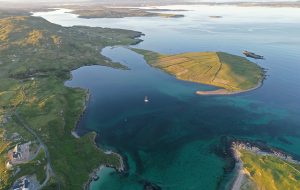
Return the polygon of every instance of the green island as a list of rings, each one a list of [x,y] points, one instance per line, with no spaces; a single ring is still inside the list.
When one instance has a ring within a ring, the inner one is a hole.
[[[233,148],[234,154],[237,161],[237,172],[238,174],[232,187],[232,190],[245,189],[266,189],[271,190],[294,189],[300,186],[300,162],[295,160],[290,156],[289,156],[284,153],[272,150],[266,152],[255,146],[243,143],[234,143]]]
[[[71,27],[64,27],[50,23],[44,19],[36,17],[26,16],[22,13],[14,12],[0,12],[0,189],[9,189],[16,181],[25,176],[31,179],[31,184],[35,184],[34,189],[82,189],[88,182],[94,170],[103,165],[107,165],[122,171],[122,161],[118,154],[106,154],[96,146],[94,140],[96,134],[90,133],[80,138],[73,131],[85,108],[86,102],[89,96],[88,91],[83,89],[66,87],[63,82],[71,78],[70,71],[83,66],[96,64],[111,67],[125,69],[122,65],[110,61],[99,53],[101,49],[107,46],[137,44],[141,33],[133,31],[114,29],[95,28],[79,26]]]
[[[152,9],[151,10],[135,8],[118,8],[114,7],[92,6],[76,6],[72,5],[74,6],[66,6],[66,8],[73,9],[72,13],[75,14],[79,15],[80,18],[87,18],[85,19],[94,18],[114,18],[135,17],[156,17],[173,18],[177,18],[184,17],[184,15],[180,14],[167,13],[168,10]],[[160,12],[155,12],[155,11],[159,11]]]
[[[148,64],[154,67],[161,69],[170,74],[176,76],[177,79],[215,86],[222,88],[214,91],[197,91],[196,93],[200,95],[227,94],[233,94],[248,91],[256,88],[261,85],[264,78],[264,70],[256,64],[242,57],[222,52],[195,52],[172,55],[167,55],[140,49],[131,49],[134,51],[143,55]]]

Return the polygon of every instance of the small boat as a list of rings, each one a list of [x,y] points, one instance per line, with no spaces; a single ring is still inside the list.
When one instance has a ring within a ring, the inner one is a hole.
[[[250,52],[245,50],[244,52],[243,50],[243,54],[248,57],[250,57],[256,59],[264,59],[264,57],[260,55],[254,54],[256,53]]]
[[[145,96],[144,101],[145,103],[149,102],[148,98],[149,97]]]

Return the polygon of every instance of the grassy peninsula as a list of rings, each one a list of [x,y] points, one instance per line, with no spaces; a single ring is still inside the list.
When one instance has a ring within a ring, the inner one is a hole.
[[[240,163],[238,170],[239,173],[233,186],[232,190],[239,189],[266,189],[270,190],[293,189],[297,189],[300,185],[300,162],[295,160],[291,157],[281,152],[276,151],[272,150],[266,152],[257,147],[248,144],[240,143],[234,143],[233,148],[236,159]]]
[[[95,146],[94,141],[95,134],[88,134],[80,138],[74,137],[71,133],[84,110],[88,94],[86,90],[64,86],[64,81],[70,79],[70,71],[83,66],[97,64],[117,68],[124,68],[119,63],[113,63],[98,52],[105,46],[134,44],[139,42],[138,38],[142,33],[132,31],[115,29],[93,28],[80,26],[72,27],[64,27],[53,24],[41,18],[26,16],[18,16],[18,12],[0,13],[0,137],[0,189],[9,189],[17,179],[23,176],[30,176],[37,179],[38,187],[45,189],[81,189],[88,180],[90,173],[101,164],[105,164],[120,168],[120,158],[114,154],[107,155]],[[21,144],[31,142],[29,150],[31,156],[28,160],[14,164],[10,164],[8,154],[17,144]]]
[[[99,6],[95,5],[97,6],[67,6],[67,8],[73,9],[72,13],[79,15],[80,18],[114,18],[135,17],[155,17],[176,18],[183,17],[185,16],[181,14],[177,14],[167,13],[166,10],[159,10],[159,9],[156,11],[164,11],[164,13],[162,13],[154,12],[157,10],[153,9],[149,10],[145,9],[133,8],[123,8],[105,7]]]
[[[220,87],[221,89],[213,91],[197,91],[197,94],[205,95],[208,94],[228,94],[237,93],[253,89],[260,85],[264,77],[264,73],[263,69],[254,63],[249,61],[245,58],[223,52],[199,52],[185,53],[173,55],[165,55],[150,51],[138,49],[131,49],[134,51],[143,55],[148,64],[161,69],[181,80],[183,80]]]

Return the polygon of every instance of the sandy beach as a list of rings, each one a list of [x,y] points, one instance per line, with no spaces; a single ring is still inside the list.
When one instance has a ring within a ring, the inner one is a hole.
[[[234,158],[236,161],[235,170],[237,174],[237,175],[234,180],[234,182],[231,188],[231,190],[240,190],[242,185],[243,180],[244,182],[245,173],[243,169],[243,164],[240,158],[240,154],[238,150],[234,145],[232,148],[233,153],[234,157]]]
[[[196,91],[196,94],[199,95],[231,95],[243,93],[247,92],[260,88],[262,86],[264,78],[262,81],[260,81],[258,85],[254,87],[247,90],[233,91],[229,91],[225,89],[220,89],[209,91]]]

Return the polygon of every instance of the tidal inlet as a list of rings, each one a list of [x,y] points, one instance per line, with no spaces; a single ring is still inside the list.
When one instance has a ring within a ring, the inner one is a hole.
[[[29,190],[222,190],[300,190],[300,184],[300,22],[300,3],[296,1],[207,1],[177,0],[173,1],[103,0],[34,1],[26,0],[0,1],[0,190]]]

